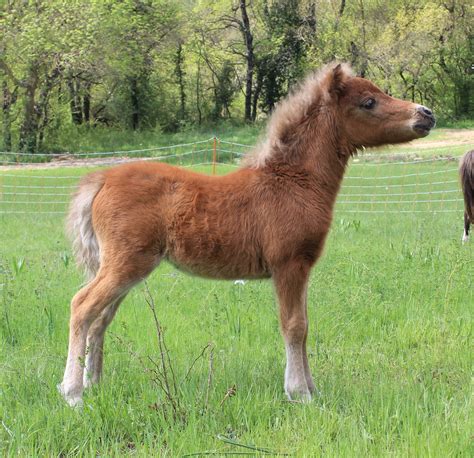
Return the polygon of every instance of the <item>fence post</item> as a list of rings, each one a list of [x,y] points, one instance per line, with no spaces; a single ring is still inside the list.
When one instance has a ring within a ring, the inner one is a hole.
[[[217,140],[216,136],[214,136],[213,143],[213,150],[212,169],[212,175],[215,175],[216,169],[216,162],[217,144]]]

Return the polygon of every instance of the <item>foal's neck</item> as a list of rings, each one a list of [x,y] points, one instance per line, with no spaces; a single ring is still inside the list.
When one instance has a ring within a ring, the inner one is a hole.
[[[281,147],[273,145],[274,150],[270,153],[266,162],[266,167],[272,171],[286,170],[294,174],[303,173],[309,175],[314,183],[328,192],[335,198],[340,187],[349,158],[354,150],[339,134],[336,128],[332,128],[325,121],[315,125],[300,126],[294,133],[294,141],[288,143]]]

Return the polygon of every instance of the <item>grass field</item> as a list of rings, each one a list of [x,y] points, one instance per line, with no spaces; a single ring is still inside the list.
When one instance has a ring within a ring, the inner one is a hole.
[[[422,194],[404,194],[405,204],[391,203],[398,185],[413,184],[412,192],[447,190],[448,185],[432,184],[456,180],[456,162],[391,164],[375,167],[359,162],[350,167],[324,255],[312,274],[309,292],[310,337],[309,341],[310,363],[320,395],[309,405],[288,403],[283,392],[284,353],[271,282],[257,281],[238,284],[192,278],[163,263],[148,280],[176,376],[179,415],[173,418],[169,402],[154,381],[152,360],[159,360],[156,329],[143,284],[133,290],[122,305],[106,339],[104,382],[86,394],[83,410],[69,409],[56,391],[65,363],[70,299],[83,281],[71,258],[70,247],[63,234],[64,204],[56,204],[57,214],[39,214],[40,204],[25,204],[25,214],[0,214],[0,454],[27,456],[193,456],[249,454],[256,456],[283,454],[299,456],[472,456],[472,315],[474,300],[473,243],[461,245],[462,215],[459,193],[443,194],[442,202],[420,202]],[[21,183],[14,175],[24,175],[28,183],[37,183],[42,203],[57,198],[41,187],[49,180],[36,178],[46,173],[39,170],[10,171],[2,183]],[[86,169],[49,169],[56,185],[70,186]],[[381,188],[351,188],[370,183]],[[220,174],[231,168],[218,166]],[[437,179],[427,182],[433,171]],[[418,173],[412,181],[405,175]]]

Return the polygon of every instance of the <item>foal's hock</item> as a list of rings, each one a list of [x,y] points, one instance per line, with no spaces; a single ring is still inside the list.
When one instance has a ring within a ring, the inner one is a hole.
[[[307,310],[307,290],[310,270],[320,256],[331,223],[333,208],[349,158],[360,148],[404,142],[427,135],[434,124],[434,118],[429,108],[389,97],[367,80],[353,76],[348,65],[330,64],[319,72],[311,75],[278,106],[269,120],[266,139],[248,156],[239,170],[222,177],[207,176],[159,163],[137,162],[90,174],[83,179],[71,204],[68,225],[78,262],[87,269],[91,281],[74,296],[71,305],[69,349],[64,378],[59,388],[70,406],[80,403],[84,387],[99,381],[102,367],[104,334],[120,303],[132,286],[144,279],[163,259],[188,272],[206,277],[226,279],[247,278],[272,278],[279,301],[281,325],[286,351],[285,391],[291,399],[309,400],[315,388],[308,363],[306,344],[308,331]]]

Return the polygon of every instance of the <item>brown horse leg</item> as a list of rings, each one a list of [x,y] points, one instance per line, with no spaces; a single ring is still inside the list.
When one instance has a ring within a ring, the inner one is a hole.
[[[71,313],[69,335],[69,348],[67,362],[63,380],[60,386],[60,390],[67,402],[72,406],[74,406],[81,403],[83,388],[83,376],[87,334],[90,326],[106,307],[116,301],[131,287],[115,276],[105,272],[101,268],[94,280],[75,295],[71,303]]]
[[[108,251],[104,250],[104,258],[101,266],[95,278],[75,295],[71,303],[71,312],[68,356],[63,380],[59,388],[67,402],[72,406],[80,404],[84,387],[83,380],[87,336],[91,326],[104,310],[124,297],[130,288],[148,275],[158,263],[158,259],[151,253],[145,256],[124,254],[120,257],[128,257],[127,269],[122,265],[114,266],[119,248],[115,247],[115,253],[111,256],[106,256]],[[111,258],[111,262],[106,261]]]
[[[274,273],[274,282],[280,305],[280,316],[282,331],[285,342],[287,361],[285,373],[285,391],[290,399],[300,399],[304,401],[312,400],[306,376],[305,365],[305,338],[307,331],[307,320],[305,295],[309,272],[309,268],[301,263],[293,262]]]
[[[103,349],[105,333],[106,329],[112,321],[120,304],[125,297],[125,295],[105,308],[92,324],[89,329],[87,337],[86,350],[86,355],[83,379],[84,388],[87,388],[99,382],[102,373],[103,357]]]
[[[464,232],[462,240],[463,242],[467,242],[468,241],[470,225],[470,220],[467,211],[464,211]]]

